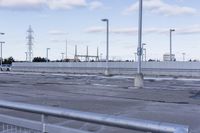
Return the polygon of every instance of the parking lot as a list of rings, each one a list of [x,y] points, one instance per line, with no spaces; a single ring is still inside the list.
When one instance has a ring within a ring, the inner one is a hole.
[[[0,73],[0,96],[2,100],[14,101],[59,107],[83,111],[114,115],[119,116],[152,120],[180,124],[189,125],[192,133],[200,133],[200,79],[168,78],[151,78],[149,77],[145,78],[145,87],[141,89],[135,88],[133,85],[134,78],[130,77],[118,76],[108,77],[92,75],[78,75],[56,74],[32,73],[4,73]],[[61,121],[56,121],[55,124],[63,125],[79,129],[102,133],[131,133],[131,131],[127,130],[112,128],[69,120],[63,120]],[[22,113],[17,112],[16,113],[3,111],[2,112],[21,117]],[[27,118],[32,119],[30,114]]]

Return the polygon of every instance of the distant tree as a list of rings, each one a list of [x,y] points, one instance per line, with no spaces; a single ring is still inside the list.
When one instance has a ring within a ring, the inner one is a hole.
[[[3,60],[3,64],[11,64],[16,61],[14,59],[13,57],[9,57],[9,58]]]
[[[155,62],[155,60],[151,59],[149,59],[148,62]]]
[[[33,62],[46,62],[46,58],[39,57],[35,57],[33,60]],[[48,61],[49,61],[49,60],[48,59]]]

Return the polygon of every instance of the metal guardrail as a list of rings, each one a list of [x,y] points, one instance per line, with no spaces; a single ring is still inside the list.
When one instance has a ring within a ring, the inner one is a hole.
[[[146,120],[137,119],[133,119],[115,116],[86,112],[72,110],[68,109],[45,106],[29,104],[22,103],[16,102],[11,102],[0,100],[0,107],[3,108],[32,113],[41,114],[41,121],[43,125],[42,129],[42,133],[47,133],[46,128],[47,124],[45,120],[46,115],[47,116],[52,116],[70,119],[86,122],[98,124],[102,124],[103,125],[117,127],[127,129],[142,131],[146,132],[167,133],[189,133],[189,128],[188,126],[175,124],[159,122]]]
[[[45,130],[43,129],[44,123],[42,123],[38,121],[28,120],[20,118],[12,117],[13,116],[0,115],[0,133],[45,133],[43,132],[48,133],[90,133],[88,132],[75,129],[69,128],[64,127],[51,124],[45,124]]]

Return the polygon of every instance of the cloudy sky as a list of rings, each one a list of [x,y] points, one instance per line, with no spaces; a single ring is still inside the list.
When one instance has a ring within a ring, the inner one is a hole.
[[[134,54],[137,48],[137,37],[138,15],[138,0],[0,0],[0,32],[5,32],[5,36],[0,36],[0,39],[7,43],[3,46],[4,57],[14,56],[13,57],[18,60],[25,60],[25,53],[27,50],[26,32],[30,24],[34,31],[34,56],[40,56],[45,57],[47,47],[51,48],[49,55],[51,59],[61,59],[61,52],[65,52],[65,45],[67,39],[68,41],[68,55],[73,59],[74,51],[74,46],[77,45],[79,54],[85,54],[87,44],[89,47],[89,55],[96,55],[96,49],[98,46],[104,58],[105,56],[105,23],[101,22],[101,18],[108,18],[110,21],[110,59],[134,59]],[[143,42],[146,43],[147,54],[148,58],[155,59],[162,59],[162,55],[169,52],[169,28],[174,28],[177,30],[173,34],[173,53],[175,53],[178,60],[182,60],[182,52],[186,53],[186,59],[200,59],[200,9],[200,0],[144,0],[144,17]]]

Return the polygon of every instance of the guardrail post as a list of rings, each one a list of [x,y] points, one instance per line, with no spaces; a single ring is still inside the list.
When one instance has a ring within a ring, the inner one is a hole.
[[[47,115],[42,114],[41,117],[42,131],[42,133],[47,133],[46,129],[46,125]]]

